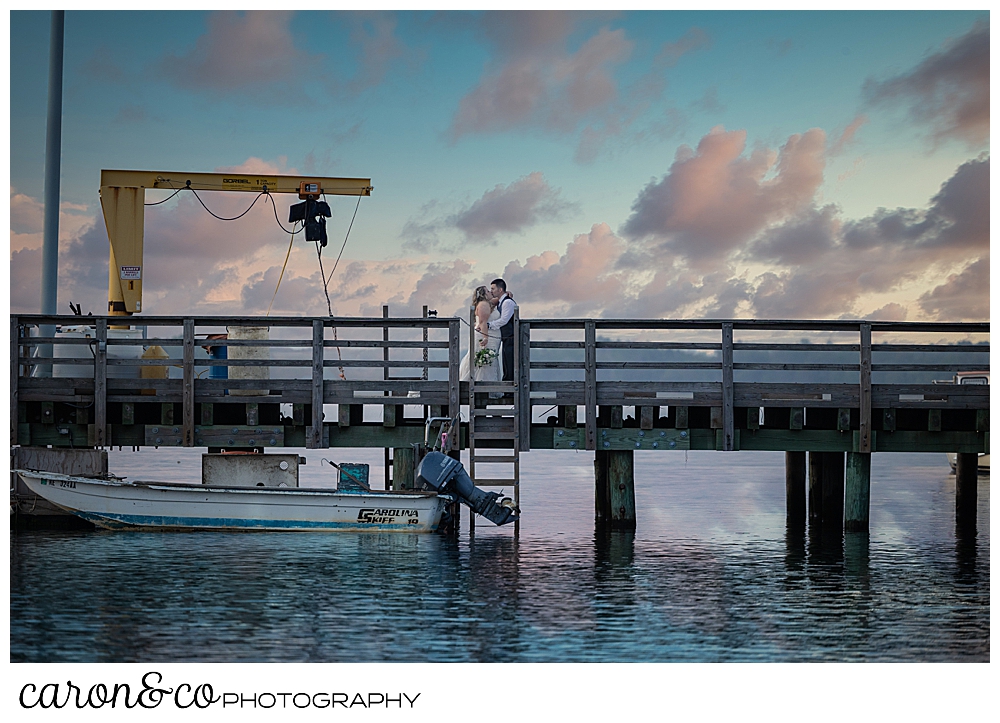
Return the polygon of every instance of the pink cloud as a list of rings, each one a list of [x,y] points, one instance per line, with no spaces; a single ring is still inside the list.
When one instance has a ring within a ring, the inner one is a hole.
[[[292,11],[256,11],[236,12],[222,11],[209,14],[207,32],[197,39],[193,48],[181,54],[168,54],[159,63],[160,72],[181,87],[197,91],[226,95],[272,94],[285,88],[284,95],[293,96],[287,86],[290,82],[300,88],[304,68],[316,67],[322,56],[308,54],[300,49],[290,30]]]
[[[952,137],[964,141],[971,147],[978,147],[989,141],[990,81],[990,31],[987,23],[979,20],[966,34],[943,46],[940,51],[929,56],[910,71],[883,81],[868,80],[864,87],[864,95],[869,105],[890,104],[908,105],[910,118],[917,124],[928,126],[935,143]]]
[[[956,253],[984,251],[989,247],[989,184],[990,162],[988,157],[983,156],[963,163],[934,197],[926,210],[903,208],[893,210],[879,209],[872,216],[845,224],[844,242],[853,249],[870,248],[874,246],[897,245],[919,248],[943,258],[954,257]]]
[[[643,189],[634,203],[632,214],[622,228],[625,236],[677,254],[700,266],[715,264],[767,226],[810,206],[823,179],[825,134],[820,128],[791,136],[779,152],[758,148],[745,157],[746,133],[742,131],[727,132],[719,126],[702,138],[696,150],[682,146],[667,175]]]
[[[864,115],[859,115],[848,125],[837,139],[832,143],[829,151],[829,155],[839,155],[844,149],[852,144],[855,136],[860,128],[868,123],[868,118]]]
[[[947,280],[921,296],[918,303],[927,314],[942,319],[988,321],[990,317],[990,281],[989,254],[966,267],[962,272],[948,276]]]
[[[469,240],[493,240],[498,233],[520,233],[529,227],[545,221],[556,220],[570,205],[561,199],[557,190],[552,189],[541,172],[534,172],[505,186],[499,185],[487,192],[467,209],[452,218],[449,222],[463,232]]]
[[[495,46],[495,57],[477,86],[461,99],[449,132],[452,142],[467,134],[497,132],[524,126],[567,132],[575,128],[581,117],[607,107],[619,94],[613,71],[631,55],[633,43],[625,37],[624,31],[603,28],[589,38],[573,53],[565,48],[578,17],[570,13],[533,12],[487,13],[483,20],[484,32]]]
[[[711,39],[705,31],[698,27],[691,27],[678,41],[667,42],[662,45],[653,65],[661,69],[675,66],[683,56],[701,49],[711,47]]]
[[[11,185],[9,206],[10,214],[10,231],[21,234],[40,233],[43,229],[43,218],[44,208],[42,203],[36,199],[20,193]]]
[[[687,247],[659,246],[619,239],[600,223],[589,234],[576,237],[563,254],[549,250],[509,264],[503,273],[529,314],[659,317],[858,318],[902,319],[911,317],[946,320],[981,319],[988,315],[989,158],[974,159],[960,166],[924,208],[884,210],[864,219],[844,220],[836,205],[817,207],[808,192],[797,197],[780,184],[806,183],[815,186],[817,178],[799,139],[784,146],[785,163],[771,156],[769,178],[781,194],[779,200],[760,198],[762,182],[751,197],[766,209],[778,209],[761,230],[748,229],[734,241],[727,259],[704,264],[693,263]],[[709,173],[709,183],[697,186],[706,176],[696,173],[683,190],[707,190],[711,198],[717,185]],[[741,144],[719,154],[731,163]],[[890,300],[893,295],[919,299],[916,305]],[[768,271],[749,271],[764,263],[772,266]],[[693,152],[681,156],[679,163],[698,156]],[[697,220],[702,211],[696,208],[692,217]]]
[[[624,275],[613,270],[615,262],[622,252],[624,245],[607,224],[595,224],[589,233],[577,235],[568,246],[563,257],[550,251],[528,258],[523,265],[517,261],[510,262],[504,270],[503,277],[519,302],[567,303],[573,315],[593,312],[622,293],[624,286]]]
[[[269,161],[256,157],[251,157],[239,164],[230,166],[221,166],[214,169],[215,172],[234,172],[268,174],[274,174],[297,175],[299,172],[296,168],[287,166],[287,156],[280,156],[274,161]]]
[[[891,302],[863,316],[867,319],[885,321],[905,321],[908,315],[908,309],[899,303]]]

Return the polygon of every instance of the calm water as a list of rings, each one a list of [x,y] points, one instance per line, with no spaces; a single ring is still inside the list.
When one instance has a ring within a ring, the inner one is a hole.
[[[592,455],[534,451],[522,457],[522,523],[519,538],[482,520],[471,537],[465,515],[459,537],[356,534],[25,532],[11,534],[11,661],[97,662],[166,661],[490,661],[989,661],[989,479],[980,478],[978,529],[955,536],[954,483],[943,455],[873,457],[871,535],[821,538],[785,533],[782,453],[637,453],[638,532],[594,535]],[[150,451],[112,455],[113,472],[155,479],[190,479],[197,476],[197,455],[159,456]],[[325,484],[320,455],[310,450],[303,485]],[[363,451],[338,461],[371,461],[373,480],[381,476],[381,452]]]

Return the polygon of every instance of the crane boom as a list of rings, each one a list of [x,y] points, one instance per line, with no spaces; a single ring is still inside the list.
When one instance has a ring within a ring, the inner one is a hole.
[[[175,190],[189,188],[193,190],[286,193],[302,194],[307,189],[312,194],[371,196],[371,179],[245,173],[241,172],[207,173],[102,170],[100,197],[110,244],[108,311],[110,315],[127,316],[141,311],[143,264],[143,237],[145,190],[150,189]]]

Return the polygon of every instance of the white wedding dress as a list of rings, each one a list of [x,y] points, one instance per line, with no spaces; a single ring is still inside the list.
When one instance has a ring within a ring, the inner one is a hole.
[[[502,361],[500,357],[500,349],[501,339],[499,330],[487,329],[487,343],[485,348],[492,350],[495,354],[488,364],[474,367],[475,381],[485,383],[500,382],[502,378]],[[471,377],[470,370],[470,356],[468,352],[462,360],[460,366],[460,380],[469,381]],[[483,337],[482,333],[478,329],[475,333],[475,346],[473,350],[473,354],[482,348],[479,344]],[[495,307],[486,321],[491,322],[501,318],[499,313]]]

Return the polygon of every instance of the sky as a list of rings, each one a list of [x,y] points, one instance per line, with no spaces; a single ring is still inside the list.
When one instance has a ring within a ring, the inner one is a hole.
[[[329,288],[333,315],[412,315],[425,304],[445,315],[465,314],[474,287],[502,275],[527,317],[989,320],[989,14],[985,11],[933,12],[654,11],[602,12],[70,11],[66,12],[58,310],[68,314],[70,301],[95,314],[107,309],[108,242],[97,194],[101,169],[259,172],[372,178],[370,198],[328,197],[333,211],[322,261],[328,276],[343,245]],[[144,314],[265,314],[327,314],[315,245],[282,231],[269,204],[259,201],[240,221],[216,221],[189,192],[145,210]],[[49,12],[13,10],[10,14],[10,311],[39,311]],[[252,193],[200,193],[201,200],[219,216],[235,216],[255,201]],[[274,196],[284,226],[293,196]],[[147,203],[167,197],[150,190]]]

